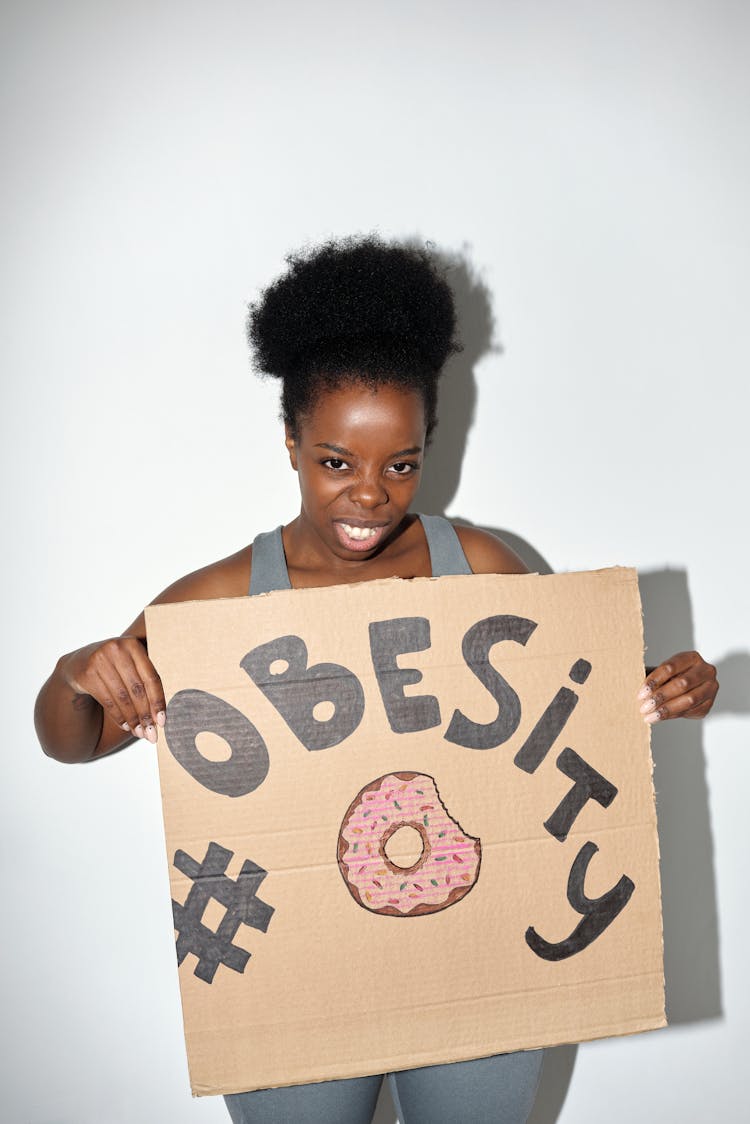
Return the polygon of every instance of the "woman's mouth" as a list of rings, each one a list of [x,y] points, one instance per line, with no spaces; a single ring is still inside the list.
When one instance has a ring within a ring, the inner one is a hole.
[[[386,524],[372,525],[350,524],[338,519],[334,524],[337,536],[341,544],[345,549],[360,552],[366,552],[375,548],[382,538],[386,530]]]

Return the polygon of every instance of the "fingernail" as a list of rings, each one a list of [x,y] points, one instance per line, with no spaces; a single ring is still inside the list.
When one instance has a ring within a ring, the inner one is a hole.
[[[652,724],[660,721],[660,716],[658,712],[653,712],[644,716],[644,721],[649,724]]]
[[[157,741],[157,735],[156,728],[152,725],[148,725],[145,731],[147,739],[151,742],[155,744]]]
[[[160,727],[164,727],[166,720],[166,716],[165,712],[161,711],[157,713],[156,718],[157,723]]]
[[[137,738],[144,738],[144,731],[142,725],[138,724],[133,731]]]
[[[640,713],[645,714],[655,709],[656,705],[656,702],[653,698],[643,703],[640,707]]]
[[[639,699],[646,699],[651,695],[652,691],[648,685],[644,685],[639,691],[637,697]]]

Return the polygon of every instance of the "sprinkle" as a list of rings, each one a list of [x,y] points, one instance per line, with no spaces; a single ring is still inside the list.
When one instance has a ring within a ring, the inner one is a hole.
[[[364,818],[368,817],[371,813],[371,811],[370,809],[363,811],[363,818]]]
[[[392,793],[392,791],[386,792],[384,797],[386,800],[390,800]]]
[[[465,873],[461,875],[462,880],[467,881],[471,881],[471,875],[467,873]]]
[[[457,862],[462,864],[463,860],[456,854],[453,855],[453,860]]]
[[[387,822],[388,818],[386,815],[381,815],[381,819],[386,822]]]
[[[419,897],[419,894],[415,893],[409,893],[409,898],[415,899]]]
[[[431,804],[427,804],[420,807],[420,811],[424,811],[431,810],[435,807]]]
[[[423,887],[417,883],[413,883],[414,888],[421,892],[423,891]]]
[[[372,896],[369,891],[365,891],[365,896],[367,900],[371,902],[372,900]]]
[[[358,871],[358,874],[361,874],[366,868],[366,864],[365,864],[361,866]]]
[[[356,828],[356,827],[352,829],[353,833],[358,834],[362,834],[363,830],[362,828]]]
[[[431,884],[434,886],[438,886],[438,884],[437,880],[433,879],[431,879]]]
[[[449,885],[450,883],[450,875],[446,875],[445,879],[446,885]]]
[[[399,791],[403,792],[408,787],[406,783],[402,785],[401,785],[399,789]]]
[[[379,869],[374,872],[379,876],[385,876],[387,873],[386,869]]]
[[[446,855],[442,855],[438,856],[435,856],[435,861],[445,861],[447,857]]]
[[[428,824],[428,817],[426,813],[423,818],[423,823],[426,827]]]
[[[358,842],[355,842],[353,845],[353,853],[356,853],[358,849]]]
[[[401,806],[395,799],[394,801],[394,805],[396,809],[401,810]]]
[[[405,882],[401,884],[399,888],[400,892],[403,892],[406,887],[407,883]]]
[[[396,905],[400,902],[398,898],[393,898],[395,899],[388,899],[389,904],[393,904]]]
[[[372,825],[371,826],[371,830],[374,830],[377,826],[377,821],[373,821]]]
[[[376,879],[373,879],[373,884],[377,886],[380,889],[382,889],[382,883]]]
[[[453,841],[457,843],[462,843],[465,841],[463,837],[459,836],[453,836]]]
[[[416,789],[415,792],[420,795],[424,795],[424,791],[419,789]]]
[[[372,855],[372,847],[371,843],[367,842],[366,847],[368,855]]]
[[[371,793],[372,794],[367,794],[366,799],[368,800],[372,800],[376,799],[377,794]]]
[[[445,831],[442,831],[438,833],[438,838],[440,838],[444,837],[446,833]]]

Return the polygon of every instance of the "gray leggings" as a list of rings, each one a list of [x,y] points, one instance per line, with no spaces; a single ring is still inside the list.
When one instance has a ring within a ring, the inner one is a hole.
[[[498,1055],[473,1061],[419,1068],[387,1074],[400,1124],[524,1124],[532,1108],[539,1080],[544,1051],[538,1050]],[[376,1105],[382,1080],[381,1075],[227,1095],[225,1101],[234,1124],[370,1124]]]

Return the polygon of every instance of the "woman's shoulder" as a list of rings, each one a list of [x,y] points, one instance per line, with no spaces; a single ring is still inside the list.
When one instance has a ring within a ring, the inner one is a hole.
[[[247,594],[249,589],[252,550],[252,546],[247,546],[233,554],[194,571],[182,577],[170,585],[154,599],[153,604],[160,604],[192,600],[203,600],[242,596]]]
[[[478,527],[455,524],[454,528],[473,573],[521,574],[529,572],[528,568],[516,553],[505,543],[495,535]]]
[[[156,596],[150,603],[156,605],[201,600],[238,597],[246,595],[249,590],[252,546],[246,546],[235,553],[185,575],[174,582]],[[145,616],[142,612],[127,630],[127,634],[145,637]]]

